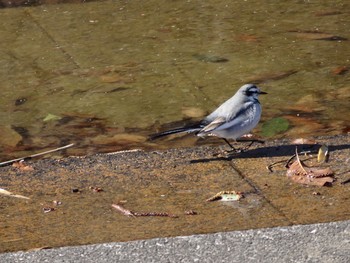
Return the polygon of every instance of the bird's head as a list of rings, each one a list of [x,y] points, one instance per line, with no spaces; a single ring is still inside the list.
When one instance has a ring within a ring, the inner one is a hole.
[[[267,94],[267,93],[260,90],[260,88],[253,84],[246,84],[240,88],[239,92],[249,100],[253,101],[257,101],[260,94]]]

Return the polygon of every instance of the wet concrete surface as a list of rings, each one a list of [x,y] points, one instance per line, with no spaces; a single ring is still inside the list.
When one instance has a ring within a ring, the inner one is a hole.
[[[152,238],[260,228],[345,220],[350,219],[349,198],[350,183],[346,183],[350,177],[350,135],[332,137],[322,137],[316,138],[317,145],[298,145],[299,151],[305,149],[317,151],[321,144],[328,144],[330,152],[329,162],[324,165],[334,170],[336,180],[331,187],[308,186],[295,183],[286,176],[286,169],[283,165],[274,167],[274,172],[269,172],[266,166],[274,162],[287,159],[295,153],[295,147],[290,140],[276,140],[253,146],[246,152],[227,157],[223,152],[226,146],[214,147],[206,146],[147,152],[141,151],[121,152],[80,157],[71,157],[60,159],[51,158],[26,162],[34,169],[28,172],[12,166],[0,167],[0,183],[1,187],[16,194],[27,196],[30,200],[21,199],[0,195],[0,220],[2,224],[0,231],[1,240],[0,245],[1,252],[24,250],[42,247],[55,247],[108,242],[116,242]],[[127,209],[139,212],[166,212],[177,215],[177,218],[163,217],[126,217],[111,207],[113,203],[120,203]],[[223,190],[233,190],[245,193],[245,198],[234,202],[206,202],[206,199]],[[187,210],[194,210],[198,215],[184,215]],[[93,191],[90,187],[100,187],[103,191]],[[62,205],[57,205],[52,201],[60,201]],[[55,208],[50,212],[43,211],[49,208]]]

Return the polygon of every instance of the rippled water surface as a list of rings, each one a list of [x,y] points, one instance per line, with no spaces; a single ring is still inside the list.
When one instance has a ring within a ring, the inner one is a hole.
[[[292,1],[278,3],[274,1],[237,1],[226,3],[219,1],[168,1],[126,2],[107,1],[79,4],[45,5],[34,7],[2,9],[0,28],[1,40],[0,73],[0,133],[1,159],[22,156],[30,152],[71,143],[77,144],[67,154],[78,154],[136,148],[152,148],[164,144],[167,148],[194,144],[195,139],[150,143],[146,141],[147,135],[156,131],[182,124],[190,119],[198,120],[232,95],[243,84],[249,82],[257,83],[270,94],[262,99],[263,111],[262,121],[255,134],[273,136],[302,137],[319,134],[335,134],[348,132],[350,86],[349,81],[349,26],[347,22],[349,5],[346,1],[324,1],[320,2]],[[277,117],[282,117],[288,121],[288,129],[282,132],[261,133],[261,124]]]

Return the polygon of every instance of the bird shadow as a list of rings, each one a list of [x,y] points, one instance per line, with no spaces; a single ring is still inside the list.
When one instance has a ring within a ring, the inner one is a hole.
[[[323,144],[305,144],[301,145],[289,144],[287,145],[281,145],[262,147],[256,148],[238,153],[230,153],[223,157],[221,156],[217,156],[206,158],[191,160],[190,163],[205,163],[213,161],[220,161],[224,160],[226,161],[230,161],[234,159],[260,158],[271,157],[284,157],[288,156],[289,157],[296,153],[296,146],[299,153],[302,152],[309,152],[316,153]],[[342,150],[350,148],[350,144],[344,144],[340,145],[332,145],[328,146],[328,151],[330,152]]]

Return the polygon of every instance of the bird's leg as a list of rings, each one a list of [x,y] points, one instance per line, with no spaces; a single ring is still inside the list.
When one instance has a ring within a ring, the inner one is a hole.
[[[251,140],[237,140],[237,142],[251,142],[248,145],[243,148],[239,149],[242,151],[248,150],[254,143],[258,143],[263,144],[266,142],[261,140],[255,139]]]
[[[236,142],[250,142],[248,146],[241,148],[236,149],[226,138],[222,138],[230,148],[230,150],[226,151],[224,151],[224,154],[239,153],[243,152],[247,150],[256,142],[260,143],[264,143],[264,141],[253,139],[255,140],[236,140]]]
[[[226,157],[232,153],[239,153],[239,149],[238,152],[233,146],[227,139],[223,138],[220,139],[223,139],[225,141],[230,148],[230,150],[220,150],[220,152],[219,153],[215,153],[214,156],[225,157]]]
[[[255,139],[251,140],[236,140],[236,142],[248,142],[250,143],[246,146],[241,148],[236,149],[226,138],[222,138],[229,146],[231,149],[228,153],[232,152],[239,153],[243,152],[247,150],[255,143],[259,143],[263,144],[264,142],[265,141]]]
[[[222,138],[229,146],[231,149],[231,150],[235,150],[235,149],[226,138]]]
[[[237,149],[234,147],[233,146],[226,138],[222,138],[229,146],[231,149],[230,151],[227,151],[227,153],[233,152],[237,153],[241,152],[241,149]]]

